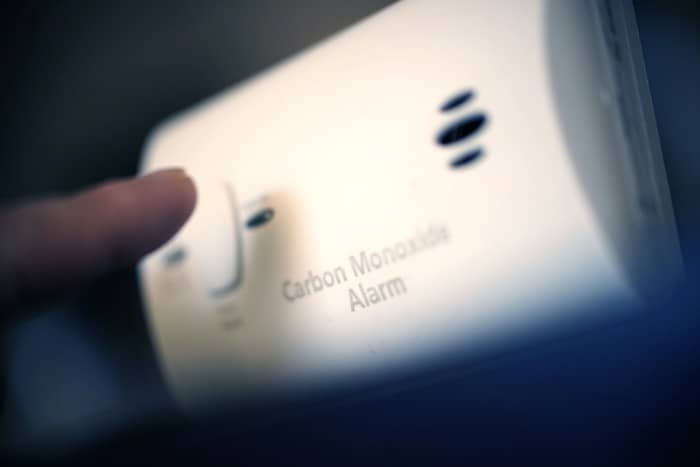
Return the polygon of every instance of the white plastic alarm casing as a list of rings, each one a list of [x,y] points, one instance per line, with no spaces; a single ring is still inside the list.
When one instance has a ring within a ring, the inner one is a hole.
[[[599,304],[636,305],[668,289],[682,276],[674,224],[630,3],[610,2],[425,0],[399,2],[306,51],[162,124],[153,134],[145,149],[142,172],[181,165],[194,177],[199,189],[198,207],[180,234],[141,262],[140,275],[146,312],[167,383],[183,407],[194,412],[222,403],[238,405],[263,397],[274,397],[379,378],[408,368],[427,367],[457,353],[467,353],[550,323],[577,319],[576,310]],[[431,230],[444,235],[435,244],[364,274],[353,269],[351,259],[407,244]],[[482,113],[487,122],[474,136],[445,147],[436,142],[443,129],[465,117]],[[373,304],[366,297],[368,291],[399,278],[395,295]],[[446,100],[469,89],[474,97],[452,111],[440,111]],[[463,167],[451,168],[452,159],[480,148],[482,157]],[[268,208],[275,216],[256,228],[246,226],[249,218]],[[314,291],[325,271],[331,272],[339,283]],[[367,306],[352,304],[351,290]],[[288,299],[299,291],[298,281],[306,296]]]

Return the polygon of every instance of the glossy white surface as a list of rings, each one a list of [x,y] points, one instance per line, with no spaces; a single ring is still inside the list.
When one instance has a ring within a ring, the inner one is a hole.
[[[610,69],[594,11],[584,2],[431,0],[401,2],[304,53],[170,121],[155,132],[145,151],[143,171],[177,165],[208,179],[195,217],[178,237],[145,260],[140,268],[145,304],[166,377],[180,404],[195,411],[215,402],[243,403],[256,397],[342,384],[429,362],[565,318],[579,305],[602,302],[639,304],[648,274],[637,265],[638,257],[649,254],[650,235],[639,218],[628,168],[630,155],[621,124]],[[458,144],[443,147],[435,142],[439,134],[457,120],[482,113],[488,119],[478,132]],[[552,47],[558,56],[571,57],[586,75],[572,77],[552,67]],[[578,111],[574,138],[561,112],[561,88]],[[439,110],[450,97],[470,88],[474,98],[447,113]],[[459,170],[449,167],[453,159],[480,147],[484,154]],[[165,267],[164,258],[176,244],[185,249],[184,261]],[[275,217],[254,229],[245,223],[264,209],[272,209]],[[241,280],[226,293],[210,294],[211,289],[225,289],[234,277]],[[560,79],[581,79],[581,86],[559,86]],[[228,202],[222,186],[232,187]]]

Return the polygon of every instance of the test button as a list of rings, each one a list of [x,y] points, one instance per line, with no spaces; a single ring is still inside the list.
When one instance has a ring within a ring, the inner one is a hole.
[[[173,241],[185,255],[178,259],[188,262],[188,267],[199,279],[195,282],[204,286],[204,292],[212,297],[224,296],[234,291],[242,280],[242,254],[240,230],[238,224],[237,208],[232,187],[227,182],[213,178],[193,175],[193,179],[197,190],[197,203],[193,213],[181,231]],[[177,248],[169,252],[178,257]]]

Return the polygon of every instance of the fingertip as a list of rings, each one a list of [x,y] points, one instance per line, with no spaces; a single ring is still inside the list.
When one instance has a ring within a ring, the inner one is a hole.
[[[173,218],[172,221],[176,224],[183,224],[193,212],[197,199],[197,192],[195,184],[193,180],[183,168],[171,168],[163,169],[147,174],[138,179],[140,183],[151,185],[146,187],[146,191],[152,191],[151,195],[156,197],[157,203],[160,203],[164,213],[172,213]]]
[[[77,242],[83,243],[87,258],[94,258],[97,269],[107,270],[127,266],[136,262],[144,255],[156,249],[177,233],[193,212],[197,198],[197,191],[191,178],[181,169],[176,168],[157,171],[137,178],[107,183],[78,195],[71,204],[71,210],[79,214],[83,221],[75,236]]]
[[[191,177],[181,168],[168,168],[145,175],[133,181],[131,189],[134,197],[139,200],[139,206],[131,212],[133,222],[140,224],[139,228],[133,228],[125,233],[130,237],[134,253],[127,255],[127,261],[131,261],[133,256],[140,256],[155,249],[168,240],[180,229],[189,218],[194,210],[197,200],[197,192],[195,184]]]

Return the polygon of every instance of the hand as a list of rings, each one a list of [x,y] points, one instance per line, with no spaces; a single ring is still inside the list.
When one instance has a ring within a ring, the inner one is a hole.
[[[181,169],[168,169],[136,179],[110,182],[76,195],[52,198],[0,210],[0,325],[5,325],[21,306],[34,304],[86,284],[105,273],[132,265],[143,256],[157,248],[175,234],[189,217],[196,203],[196,191],[192,181]]]

